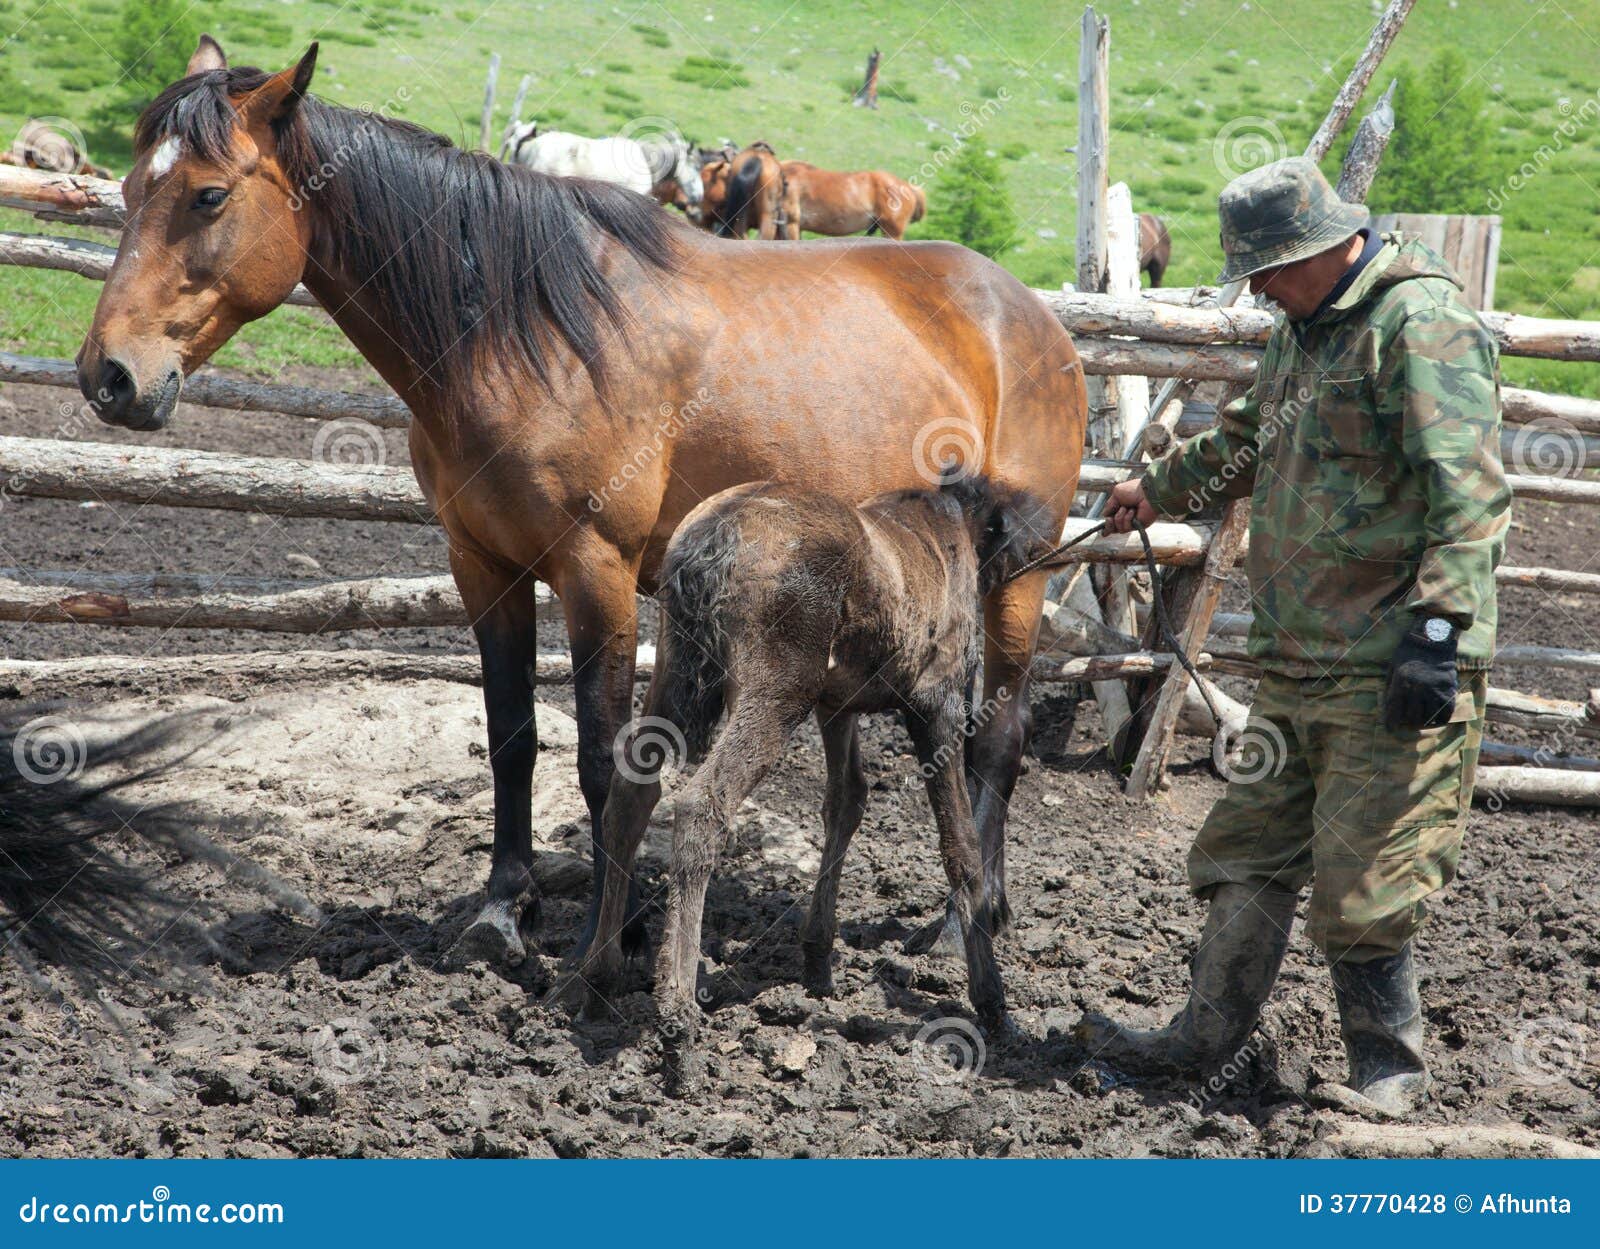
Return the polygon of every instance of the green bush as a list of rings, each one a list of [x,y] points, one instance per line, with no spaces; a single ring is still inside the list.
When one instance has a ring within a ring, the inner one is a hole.
[[[1157,113],[1147,111],[1144,115],[1144,130],[1175,142],[1190,143],[1197,141],[1199,137],[1199,129],[1187,120],[1170,117]]]
[[[646,44],[659,48],[668,48],[671,42],[667,32],[656,26],[640,23],[635,23],[630,28],[640,35]]]
[[[1016,161],[1023,159],[1030,154],[1030,148],[1019,140],[1004,144],[999,150],[999,154],[1002,159]]]
[[[632,66],[625,62],[607,62],[604,67],[608,72],[616,74],[630,74],[634,72]]]
[[[740,64],[721,56],[689,55],[671,75],[676,80],[709,89],[724,90],[749,85],[750,80]]]
[[[999,161],[972,142],[963,146],[941,173],[937,184],[928,196],[929,211],[919,236],[954,240],[992,259],[1014,247],[1018,223]]]
[[[1182,197],[1200,196],[1205,194],[1208,189],[1205,183],[1196,179],[1164,174],[1157,184],[1161,192]]]
[[[1371,201],[1385,211],[1436,213],[1472,213],[1485,211],[1485,197],[1498,181],[1486,92],[1480,81],[1469,73],[1466,59],[1454,47],[1444,48],[1424,67],[1402,66],[1396,96],[1396,128],[1374,186]]]
[[[317,38],[323,42],[344,44],[349,46],[364,47],[371,47],[376,46],[378,41],[374,36],[359,32],[327,29],[317,33]]]
[[[878,93],[880,98],[907,104],[915,104],[919,101],[917,94],[906,87],[891,83],[879,83]]]
[[[1072,103],[1076,102],[1078,97],[1075,87],[1065,84],[1060,84],[1056,90],[1056,96],[1061,102]]]

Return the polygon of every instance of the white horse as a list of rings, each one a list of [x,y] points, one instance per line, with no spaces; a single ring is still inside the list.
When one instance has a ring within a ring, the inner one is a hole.
[[[502,148],[503,159],[551,175],[588,177],[624,186],[667,203],[676,198],[671,186],[676,185],[689,205],[698,205],[703,197],[703,186],[692,146],[674,132],[641,140],[623,137],[590,138],[562,131],[539,132],[537,121],[512,127]]]

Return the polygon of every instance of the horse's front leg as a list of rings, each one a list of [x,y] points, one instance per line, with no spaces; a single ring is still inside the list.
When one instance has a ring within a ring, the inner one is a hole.
[[[612,862],[605,849],[603,814],[616,766],[616,752],[629,744],[624,732],[631,719],[637,641],[636,568],[613,550],[588,551],[567,561],[568,572],[557,585],[567,620],[572,657],[579,740],[578,759],[580,786],[590,812],[593,865],[591,907],[574,956],[582,959],[595,935],[608,874],[620,872],[629,885],[627,913],[620,940],[621,951],[630,959],[648,953],[648,939],[636,882],[631,881],[632,862]]]
[[[480,647],[490,756],[495,798],[492,860],[485,907],[461,939],[468,953],[491,961],[520,962],[527,954],[523,938],[537,927],[539,908],[532,875],[531,787],[537,752],[533,680],[537,646],[535,582],[530,575],[492,566],[474,556],[452,549],[451,566]]]

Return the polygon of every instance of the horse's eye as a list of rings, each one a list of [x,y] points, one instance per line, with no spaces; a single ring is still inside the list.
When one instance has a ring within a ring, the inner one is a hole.
[[[228,189],[212,187],[203,189],[197,193],[193,206],[198,209],[207,210],[214,210],[220,207],[228,197]]]

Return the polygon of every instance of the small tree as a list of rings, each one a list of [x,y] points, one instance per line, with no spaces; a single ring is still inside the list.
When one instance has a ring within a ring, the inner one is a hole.
[[[120,81],[116,93],[118,108],[139,112],[166,86],[184,76],[188,59],[197,44],[200,33],[193,6],[185,0],[124,0],[117,23],[117,35],[113,53]]]
[[[1018,223],[999,161],[971,142],[963,145],[942,172],[931,195],[924,236],[954,240],[992,259],[1015,246]]]
[[[1372,198],[1389,211],[1433,213],[1470,213],[1484,211],[1485,190],[1496,183],[1491,125],[1485,90],[1477,79],[1469,77],[1467,63],[1459,50],[1446,46],[1422,69],[1408,64],[1400,69],[1396,103],[1396,129],[1376,180]]]

